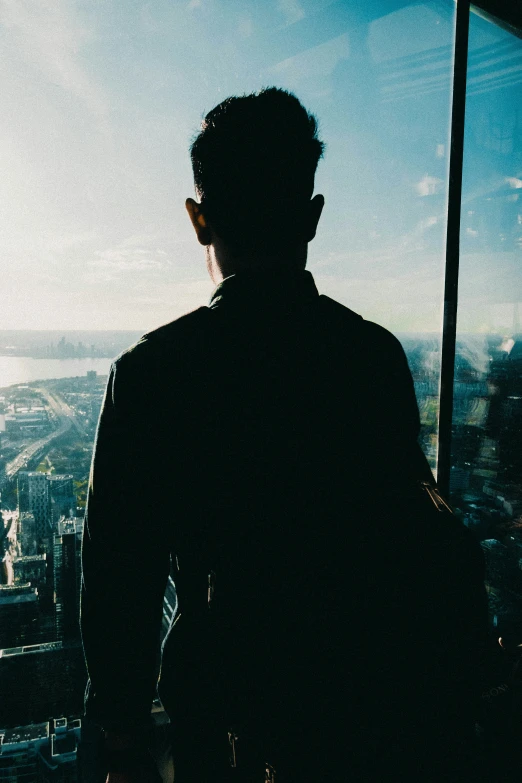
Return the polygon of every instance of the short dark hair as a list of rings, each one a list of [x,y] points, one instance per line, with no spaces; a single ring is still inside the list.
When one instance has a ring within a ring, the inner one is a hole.
[[[318,124],[314,115],[308,112],[295,95],[283,89],[271,87],[248,95],[229,97],[209,112],[202,122],[201,130],[191,145],[190,150],[195,185],[206,215],[216,231],[227,243],[236,248],[252,245],[270,247],[288,241],[288,225],[294,225],[297,233],[304,205],[312,196],[316,169],[325,146],[317,137]]]

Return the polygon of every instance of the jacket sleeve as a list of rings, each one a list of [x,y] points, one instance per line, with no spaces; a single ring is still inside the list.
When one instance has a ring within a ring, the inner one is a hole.
[[[147,417],[149,412],[144,394],[146,372],[134,369],[133,350],[118,359],[111,368],[96,437],[89,487],[82,547],[81,632],[89,679],[85,704],[85,715],[105,729],[136,730],[150,721],[151,705],[155,695],[160,662],[160,634],[164,595],[170,564],[170,552],[166,536],[163,516],[159,508],[154,447],[154,429]]]

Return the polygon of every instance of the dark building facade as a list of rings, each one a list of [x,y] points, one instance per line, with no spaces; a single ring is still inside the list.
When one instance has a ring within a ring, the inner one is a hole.
[[[2,696],[0,703],[0,726],[22,726],[47,720],[53,715],[66,715],[70,717],[80,717],[83,713],[83,698],[87,680],[87,676],[81,644],[50,643],[0,650],[0,692]]]
[[[61,519],[58,524],[58,534],[54,535],[53,556],[53,575],[56,633],[57,640],[68,641],[80,640],[79,620],[79,613],[81,578],[81,536],[83,525],[82,520],[69,520]]]
[[[39,619],[40,611],[38,590],[29,584],[24,585],[0,586],[0,649],[34,644],[39,641],[40,629]]]

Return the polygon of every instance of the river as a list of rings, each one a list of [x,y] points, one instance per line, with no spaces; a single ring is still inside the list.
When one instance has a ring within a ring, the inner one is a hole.
[[[107,358],[57,359],[42,359],[26,357],[6,356],[0,356],[0,388],[15,384],[21,384],[33,381],[80,376],[85,376],[88,370],[94,370],[100,375],[107,375],[109,371],[112,360]]]

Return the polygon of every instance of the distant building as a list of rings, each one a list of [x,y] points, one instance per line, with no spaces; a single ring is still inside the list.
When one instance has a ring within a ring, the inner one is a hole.
[[[67,517],[63,516],[58,520],[57,529],[57,534],[60,535],[75,534],[81,537],[84,525],[84,519],[81,517]]]
[[[14,728],[0,729],[0,781],[16,783],[74,783],[78,780],[77,765],[77,751],[80,738],[81,720],[68,721],[66,717],[53,720]]]
[[[35,535],[37,542],[49,535],[50,525],[50,506],[49,485],[47,474],[38,472],[33,472],[21,471],[18,475],[18,501],[20,513],[29,511],[34,515],[35,523]]]
[[[503,589],[511,583],[514,571],[518,564],[514,562],[508,547],[496,539],[487,539],[480,542],[484,552],[486,564],[486,581],[495,587]]]
[[[35,537],[37,544],[41,544],[42,540],[51,536],[56,530],[57,522],[61,516],[74,516],[76,511],[76,497],[74,491],[73,478],[72,474],[56,474],[21,471],[18,475],[18,501],[20,513],[29,512],[33,514],[35,519]]]
[[[469,488],[470,484],[471,473],[470,469],[466,469],[456,466],[452,466],[450,473],[450,495],[459,494],[459,495],[464,492]]]
[[[56,640],[71,641],[80,639],[79,616],[81,577],[81,541],[83,526],[83,520],[79,519],[69,520],[62,518],[58,524],[59,535],[54,535],[53,548],[53,574],[56,632]]]
[[[68,722],[67,718],[59,718],[52,721],[50,729],[48,741],[43,743],[39,744],[37,757],[39,770],[39,783],[75,783],[79,779],[78,768],[78,752],[81,730],[81,720],[77,719]]]
[[[81,644],[64,644],[60,642],[48,643],[0,650],[0,726],[28,725],[46,720],[52,715],[66,715],[70,717],[80,717],[83,713],[83,700],[87,679],[87,674]]]
[[[0,729],[0,780],[10,783],[35,783],[38,779],[38,763],[37,756],[39,745],[49,741],[49,721],[40,723],[28,726]]]
[[[72,475],[46,474],[49,486],[50,518],[54,531],[58,521],[61,516],[74,516],[76,512],[76,497],[74,491]]]
[[[13,563],[14,575],[14,580],[16,584],[25,583],[29,583],[34,587],[40,588],[46,579],[46,564],[47,557],[45,553],[19,557],[15,559]]]
[[[17,535],[21,548],[22,553],[26,555],[37,554],[36,525],[35,516],[29,511],[20,511],[19,514]]]
[[[30,645],[39,642],[39,616],[40,612],[38,590],[29,584],[23,585],[0,585],[0,648],[7,648],[25,644]]]
[[[49,419],[45,408],[31,408],[29,409],[19,410],[4,415],[4,426],[6,433],[10,436],[17,437],[25,435],[40,436],[49,430]]]
[[[88,370],[86,374],[87,378],[87,380],[91,382],[95,382],[97,379],[97,371],[93,370]]]

